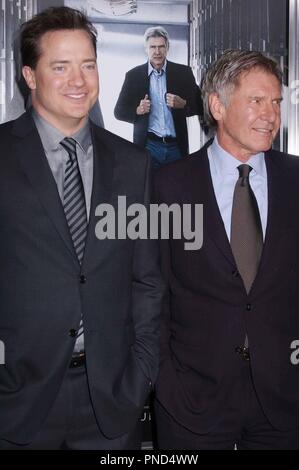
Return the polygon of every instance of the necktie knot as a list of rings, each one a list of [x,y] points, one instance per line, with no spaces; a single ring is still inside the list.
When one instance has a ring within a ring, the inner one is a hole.
[[[249,177],[249,175],[253,168],[249,165],[245,164],[242,164],[237,167],[237,168],[239,172],[239,177],[241,178],[245,178]]]
[[[242,185],[240,186],[246,186],[244,185],[249,184],[249,175],[252,169],[253,169],[250,165],[244,164],[242,164],[237,167],[237,168],[239,172],[239,179],[241,180],[240,184]]]
[[[68,152],[70,159],[72,163],[75,161],[76,157],[76,141],[72,138],[68,138],[64,138],[60,143],[60,145]]]

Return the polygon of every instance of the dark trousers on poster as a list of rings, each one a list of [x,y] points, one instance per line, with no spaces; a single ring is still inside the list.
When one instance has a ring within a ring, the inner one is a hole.
[[[151,140],[147,139],[146,145],[146,149],[147,149],[151,157],[154,170],[157,169],[166,164],[173,162],[182,158],[179,148],[176,142],[169,143],[165,143]]]

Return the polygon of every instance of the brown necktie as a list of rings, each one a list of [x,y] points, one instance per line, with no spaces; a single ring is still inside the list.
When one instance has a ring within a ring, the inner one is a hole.
[[[231,235],[230,242],[232,250],[238,270],[243,280],[247,292],[248,294],[256,276],[263,246],[263,234],[259,211],[255,197],[249,183],[249,173],[253,168],[246,164],[242,164],[238,166],[239,174],[239,178],[236,183],[234,191],[233,199],[231,223]]]

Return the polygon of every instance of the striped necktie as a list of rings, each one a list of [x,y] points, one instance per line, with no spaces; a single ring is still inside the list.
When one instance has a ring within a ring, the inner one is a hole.
[[[64,177],[63,194],[63,205],[66,218],[74,246],[80,265],[83,258],[88,225],[87,216],[85,197],[83,184],[78,164],[76,149],[76,141],[71,138],[65,138],[60,143],[67,152],[69,157],[67,161]],[[78,351],[84,349],[84,345],[83,322],[81,318],[76,339],[75,350]]]
[[[71,138],[66,138],[60,143],[68,153],[69,157],[67,161],[64,178],[63,193],[63,205],[70,232],[78,259],[81,264],[83,258],[87,229],[87,215],[83,183],[78,164],[76,149],[76,141]]]

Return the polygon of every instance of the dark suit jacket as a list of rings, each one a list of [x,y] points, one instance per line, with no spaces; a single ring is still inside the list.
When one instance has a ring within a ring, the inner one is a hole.
[[[201,100],[199,88],[196,84],[191,68],[187,66],[167,61],[166,75],[167,85],[167,92],[178,95],[187,101],[187,106],[183,109],[171,109],[179,147],[183,156],[188,155],[188,137],[186,120],[186,116],[191,116],[197,114],[201,115]],[[144,148],[146,139],[148,129],[149,113],[140,116],[136,114],[136,108],[147,93],[150,98],[149,87],[148,63],[138,66],[127,72],[114,112],[116,118],[134,124],[133,141]]]
[[[117,195],[127,195],[127,205],[136,202],[148,205],[150,196],[149,160],[138,147],[92,124],[92,136],[94,148],[94,170],[90,217],[84,259],[80,268],[72,243],[60,198],[38,134],[30,114],[24,114],[18,119],[0,126],[1,157],[0,186],[0,279],[1,283],[0,306],[0,339],[5,342],[6,363],[0,367],[0,437],[20,443],[30,442],[39,429],[56,397],[71,358],[75,339],[68,334],[70,329],[77,328],[83,311],[88,374],[93,405],[103,433],[107,436],[113,438],[129,431],[138,419],[152,382],[156,379],[158,360],[158,320],[162,290],[157,257],[158,250],[155,242],[144,240],[98,240],[95,235],[96,218],[95,211],[97,204],[106,202],[114,205],[117,214]],[[86,278],[86,283],[79,283],[82,273]]]
[[[215,427],[230,399],[231,384],[236,380],[240,357],[235,351],[236,346],[244,345],[245,330],[248,335],[254,385],[265,414],[273,425],[281,430],[299,426],[299,367],[291,364],[291,342],[299,336],[299,158],[271,151],[265,155],[268,178],[268,222],[263,252],[257,276],[248,296],[238,273],[213,190],[206,147],[190,157],[158,171],[156,183],[157,201],[168,203],[203,203],[203,247],[197,251],[184,251],[184,239],[165,241],[162,245],[162,263],[169,294],[164,308],[161,337],[162,343],[160,371],[156,387],[157,398],[177,421],[194,432],[205,433]]]

